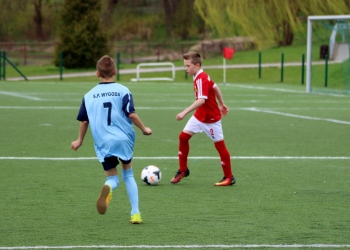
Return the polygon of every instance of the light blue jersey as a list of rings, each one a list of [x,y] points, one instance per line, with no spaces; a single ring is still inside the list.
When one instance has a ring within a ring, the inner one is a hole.
[[[104,162],[104,159],[108,157],[114,156],[126,161],[132,159],[135,140],[135,132],[133,128],[132,123],[128,115],[135,112],[132,95],[127,87],[114,82],[112,83],[100,83],[92,89],[85,95],[78,115],[77,120],[82,121],[89,121],[90,127],[94,141],[94,145],[97,156],[100,162]]]

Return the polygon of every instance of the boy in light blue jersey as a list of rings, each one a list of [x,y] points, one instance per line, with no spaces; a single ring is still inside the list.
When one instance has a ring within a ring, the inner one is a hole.
[[[132,94],[127,87],[117,83],[115,83],[113,79],[117,72],[113,59],[108,56],[103,56],[97,63],[97,75],[100,79],[100,83],[89,91],[83,98],[77,118],[80,122],[79,134],[77,140],[71,143],[71,149],[76,151],[82,144],[89,125],[91,130],[94,141],[94,146],[98,160],[102,163],[107,179],[101,190],[100,195],[97,200],[96,205],[97,209],[100,214],[105,214],[112,195],[112,191],[118,187],[119,183],[119,179],[116,166],[121,162],[122,168],[122,177],[126,185],[127,192],[131,205],[131,218],[130,222],[134,224],[140,224],[142,221],[139,209],[138,189],[133,175],[132,166],[132,162],[135,139],[135,132],[132,125],[133,123],[142,131],[144,135],[151,135],[153,131],[149,128],[144,126],[140,118],[135,112]]]

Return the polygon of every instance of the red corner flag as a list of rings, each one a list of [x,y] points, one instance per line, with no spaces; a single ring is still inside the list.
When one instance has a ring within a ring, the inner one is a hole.
[[[223,50],[223,57],[226,59],[232,59],[233,55],[235,51],[233,48],[231,48],[225,47]]]

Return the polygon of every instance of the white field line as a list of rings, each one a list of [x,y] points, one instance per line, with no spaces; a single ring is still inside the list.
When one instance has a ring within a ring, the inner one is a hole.
[[[240,103],[238,104],[245,103],[253,103],[268,104],[272,103],[281,104],[333,104],[350,104],[350,99],[348,100],[342,99],[344,100],[305,100],[307,99],[301,100],[289,100],[284,96],[280,98],[282,99],[276,99],[272,100],[270,99],[275,97],[271,95],[271,98],[259,99],[258,98],[254,98],[242,100],[238,100],[233,98],[227,98],[226,103]],[[47,103],[52,102],[78,103],[78,106],[81,102],[81,98],[73,99],[56,99],[50,98],[52,99],[40,99],[40,101],[47,102]],[[170,98],[165,98],[163,99],[149,99],[148,98],[147,103],[151,103],[168,102]],[[192,99],[178,99],[180,98],[176,99],[176,103],[183,102],[189,104],[191,103]]]
[[[287,89],[279,88],[273,88],[257,86],[248,85],[234,84],[226,84],[227,86],[236,87],[251,89],[265,90],[269,90],[283,92],[297,93],[304,94],[309,94],[304,91],[298,90]]]
[[[292,114],[279,112],[269,110],[253,108],[248,108],[244,110],[247,110],[257,112],[267,113],[279,115],[291,117],[303,119],[313,120],[322,121],[326,121],[330,122],[343,124],[350,125],[350,123],[349,121],[345,121],[333,119],[324,118],[320,118],[308,116],[304,116]]]
[[[350,160],[350,156],[231,156],[231,159],[236,160]],[[55,161],[76,161],[97,160],[97,157],[29,157],[7,156],[1,156],[0,160],[32,160]],[[137,157],[137,156],[132,159],[143,160],[178,160],[178,156],[162,156],[158,157],[154,156],[154,157],[151,156],[147,157],[141,156]],[[221,159],[217,156],[192,156],[187,159],[194,160],[217,160]]]
[[[282,88],[274,88],[268,87],[254,86],[246,84],[242,85],[244,84],[227,83],[226,86],[236,87],[252,89],[263,90],[275,91],[282,92],[297,93],[301,94],[305,94],[309,95],[309,94],[302,90],[297,90]],[[41,98],[33,97],[32,97],[28,95],[19,94],[15,92],[10,92],[0,91],[0,94],[13,96],[17,97],[30,99],[35,100],[42,100]],[[329,96],[330,95],[340,97],[348,97],[348,95],[340,94],[324,94]],[[176,84],[183,85],[183,83],[173,83]],[[69,95],[72,95],[72,93],[69,93]],[[184,84],[189,84],[187,83],[186,83]],[[44,94],[49,94],[47,93],[46,93]]]
[[[272,109],[261,109],[253,107],[248,107],[250,108],[234,108],[231,110],[244,110],[256,112],[267,113],[297,118],[302,119],[314,120],[319,121],[324,121],[341,124],[350,125],[350,122],[341,120],[326,118],[322,118],[307,116],[297,115],[293,114],[274,111],[273,110],[314,110],[316,109],[308,109],[304,108],[300,109],[292,108],[284,108],[276,109],[270,110]],[[39,107],[31,106],[33,107],[27,106],[28,107],[22,106],[0,106],[0,109],[43,109],[41,110],[48,109],[65,109],[63,110],[70,109],[76,110],[79,108],[75,107],[58,107],[60,106],[52,107]],[[141,110],[180,110],[184,108],[182,107],[139,107],[136,109]],[[327,109],[315,108],[318,110],[347,110],[349,109],[339,108],[340,109],[332,108],[333,109],[325,108]]]
[[[62,110],[69,109],[73,109],[78,110],[79,108],[79,106],[73,107],[56,106],[55,106],[0,106],[0,109],[64,109]]]
[[[4,95],[18,97],[26,99],[35,100],[37,101],[42,99],[35,97],[34,97],[27,95],[20,94],[15,92],[12,92],[0,91],[0,95]]]
[[[44,109],[57,109],[55,110],[63,109],[61,110],[73,109],[79,111],[79,106],[80,105],[72,107],[56,106],[0,106],[0,109]],[[186,108],[184,107],[136,107],[136,109],[153,110],[167,110],[178,109],[180,110]]]
[[[88,249],[92,248],[97,249],[196,249],[198,248],[203,249],[218,248],[222,249],[245,248],[279,248],[277,249],[284,248],[350,248],[350,244],[295,244],[291,245],[279,244],[274,245],[272,244],[249,244],[241,245],[238,244],[234,245],[132,245],[128,246],[116,245],[96,245],[74,246],[28,246],[0,247],[0,250],[6,250],[29,249]]]
[[[323,111],[349,111],[350,107],[348,108],[338,107],[340,108],[327,108],[329,107],[323,108],[319,107],[311,108],[307,107],[297,108],[292,107],[290,108],[281,107],[283,108],[258,108],[260,109],[253,107],[232,107],[234,108],[230,108],[230,110],[247,110],[252,111],[252,109],[257,109],[263,111],[289,110],[298,111],[312,111],[316,110]],[[67,110],[71,109],[73,110],[77,110],[80,108],[77,106],[71,106],[73,107],[65,106],[0,106],[0,109],[36,109],[40,110],[40,109],[44,110],[51,109],[58,110],[62,109],[63,110]],[[172,110],[176,109],[180,110],[186,108],[184,107],[154,107],[140,106],[136,108],[138,109],[147,110]]]
[[[226,84],[226,85],[234,87],[238,87],[251,89],[266,90],[270,90],[284,92],[298,93],[310,95],[310,94],[305,91],[295,90],[279,88],[275,88],[261,87],[249,85],[233,84]],[[312,93],[314,94],[330,96],[341,97],[347,97],[349,96],[345,94],[327,93]]]

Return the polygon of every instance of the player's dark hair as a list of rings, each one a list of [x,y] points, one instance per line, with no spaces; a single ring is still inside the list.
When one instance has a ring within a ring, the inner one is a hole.
[[[197,52],[190,52],[183,54],[183,59],[187,60],[191,60],[191,63],[195,65],[198,64],[202,65],[202,60],[200,54]]]
[[[103,56],[103,57],[98,60],[96,67],[97,71],[99,72],[101,77],[105,79],[113,77],[116,69],[116,66],[113,60],[110,56],[106,55]]]

